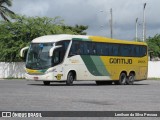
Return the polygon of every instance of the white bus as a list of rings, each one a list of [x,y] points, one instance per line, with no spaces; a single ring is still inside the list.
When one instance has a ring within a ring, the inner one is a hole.
[[[25,70],[26,70],[25,78],[29,80],[43,81],[44,85],[49,85],[51,82],[60,81],[58,82],[65,81],[67,85],[72,85],[73,81],[84,80],[91,80],[96,81],[97,84],[112,84],[112,82],[123,85],[126,84],[132,84],[136,80],[142,80],[147,78],[148,62],[147,46],[146,43],[140,42],[135,42],[119,40],[116,40],[108,38],[94,36],[72,35],[49,35],[36,38],[31,42],[30,46],[25,48],[21,49],[20,56],[25,57],[26,50],[28,51],[26,57],[26,66]]]

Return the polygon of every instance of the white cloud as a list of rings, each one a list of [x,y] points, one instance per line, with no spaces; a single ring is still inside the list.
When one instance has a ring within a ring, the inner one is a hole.
[[[19,14],[23,14],[29,16],[45,16],[49,8],[49,4],[44,1],[34,2],[36,1],[32,2],[26,2],[28,3],[24,5],[19,12],[21,13]]]
[[[158,0],[14,0],[13,3],[13,8],[12,8],[15,12],[29,16],[44,16],[51,17],[60,16],[64,19],[66,23],[70,25],[79,24],[88,25],[89,29],[87,30],[88,34],[95,35],[110,36],[110,30],[109,25],[110,13],[109,11],[111,7],[113,10],[113,36],[118,39],[130,39],[132,40],[135,36],[135,20],[138,16],[139,20],[139,24],[142,24],[143,12],[143,3],[147,2],[146,11],[147,35],[148,36],[153,36],[157,33],[160,33],[160,17],[158,11],[160,11],[160,1]],[[142,30],[142,26],[139,26],[139,36],[141,37]],[[106,11],[104,13],[100,12],[100,10]]]

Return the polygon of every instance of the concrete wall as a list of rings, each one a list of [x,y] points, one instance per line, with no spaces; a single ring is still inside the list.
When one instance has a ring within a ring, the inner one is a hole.
[[[24,78],[25,71],[24,68],[25,66],[23,62],[13,62],[9,63],[5,62],[0,62],[0,78]]]
[[[149,61],[148,66],[148,78],[160,78],[160,61]]]
[[[16,62],[16,63],[14,62],[10,63],[0,62],[0,78],[24,78],[25,71],[24,68],[24,63],[22,62]],[[151,78],[160,78],[160,61],[149,61],[148,72],[148,77]]]

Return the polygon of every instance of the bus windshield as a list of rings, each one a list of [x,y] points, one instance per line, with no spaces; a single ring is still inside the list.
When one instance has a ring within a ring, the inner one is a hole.
[[[53,43],[31,43],[27,56],[26,63],[26,68],[38,70],[41,69],[46,69],[52,66],[51,60],[52,62],[50,55],[49,57],[49,52],[52,47],[53,47]]]

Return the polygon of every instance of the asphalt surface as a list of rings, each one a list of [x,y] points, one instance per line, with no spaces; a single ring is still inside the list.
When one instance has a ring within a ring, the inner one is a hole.
[[[53,83],[49,86],[44,86],[42,82],[29,81],[23,80],[10,80],[4,79],[6,80],[0,80],[0,111],[160,111],[160,80],[148,80],[137,82],[133,85],[101,85],[97,86],[94,81],[87,81],[74,82],[74,86],[66,86],[65,83]],[[87,119],[93,119],[92,117]],[[123,119],[128,119],[126,118],[120,118]],[[79,117],[75,119],[80,119]],[[128,118],[131,120],[133,118]],[[60,118],[56,118],[60,120]],[[112,118],[117,119],[118,118]],[[93,118],[96,119],[98,118]],[[139,118],[142,119],[144,118]]]

